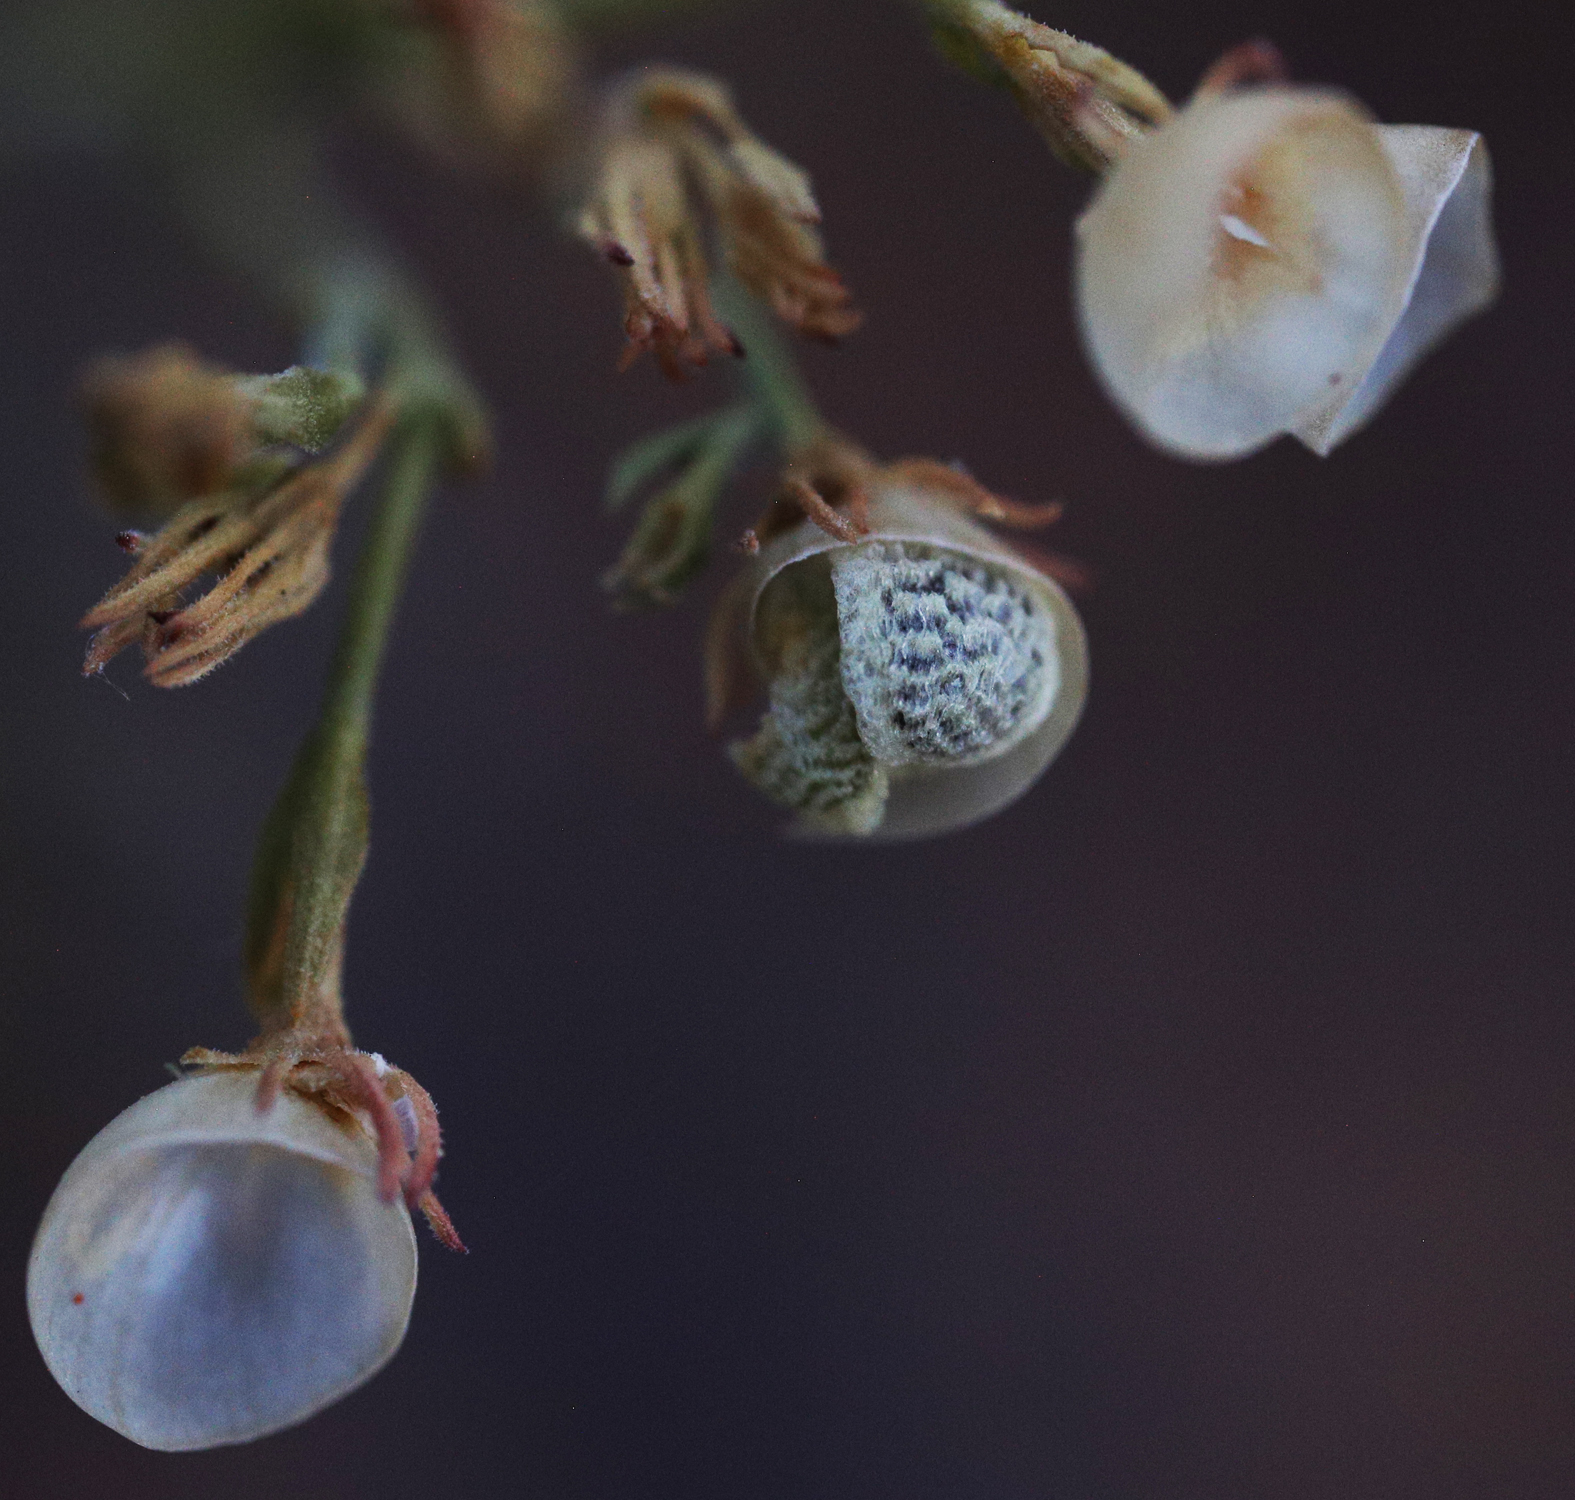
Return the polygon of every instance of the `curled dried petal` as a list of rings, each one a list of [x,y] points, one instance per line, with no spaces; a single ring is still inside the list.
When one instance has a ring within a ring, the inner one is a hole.
[[[98,672],[120,650],[140,637],[147,659],[146,676],[157,685],[171,687],[192,683],[226,660],[262,630],[309,607],[329,577],[328,554],[341,506],[378,452],[394,418],[391,405],[376,400],[353,435],[327,459],[293,467],[259,494],[238,491],[191,502],[142,545],[129,572],[82,620],[83,627],[94,630],[83,672]],[[194,601],[182,604],[183,592],[211,572],[219,579]]]
[[[815,226],[821,217],[806,174],[747,130],[722,84],[703,75],[671,70],[648,70],[615,89],[606,106],[591,188],[576,221],[577,230],[615,270],[625,297],[625,332],[630,342],[625,364],[649,348],[667,373],[676,378],[719,353],[740,354],[741,346],[712,310],[709,269],[703,247],[708,225],[713,228],[727,264],[740,281],[771,305],[779,317],[810,337],[835,341],[861,321],[840,278],[827,265]]]

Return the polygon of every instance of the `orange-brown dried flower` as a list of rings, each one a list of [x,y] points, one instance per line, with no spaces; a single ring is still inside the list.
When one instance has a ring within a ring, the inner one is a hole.
[[[708,217],[730,272],[805,336],[832,342],[853,331],[862,320],[838,274],[827,265],[817,228],[821,218],[806,174],[751,133],[739,117],[723,84],[703,75],[673,70],[646,70],[616,90],[607,106],[591,189],[576,229],[614,268],[625,296],[626,365],[648,348],[670,377],[678,378],[716,353],[740,354],[739,342],[713,311],[703,237]]]
[[[342,504],[378,453],[394,417],[390,404],[375,399],[355,431],[329,458],[288,466],[261,490],[239,487],[190,501],[151,537],[123,532],[121,541],[137,558],[127,575],[83,618],[82,627],[94,630],[83,667],[85,675],[99,671],[123,649],[140,640],[146,659],[145,676],[157,686],[174,687],[194,682],[221,664],[265,628],[305,611],[329,578],[329,551]],[[210,574],[217,581],[188,603],[185,593]]]

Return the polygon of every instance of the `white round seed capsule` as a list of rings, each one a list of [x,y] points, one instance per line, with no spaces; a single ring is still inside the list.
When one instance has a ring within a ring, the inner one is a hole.
[[[407,1209],[377,1197],[377,1147],[357,1119],[338,1120],[286,1089],[268,1113],[257,1113],[255,1072],[220,1072],[175,1082],[130,1106],[87,1144],[58,1185],[35,1238],[26,1279],[32,1333],[54,1377],[82,1409],[144,1447],[176,1452],[244,1442],[298,1423],[366,1381],[394,1354],[406,1330],[416,1279],[416,1245]]]
[[[1111,395],[1150,439],[1183,457],[1234,458],[1261,446],[1361,381],[1403,310],[1409,269],[1402,187],[1369,119],[1353,102],[1327,91],[1273,86],[1204,97],[1132,147],[1111,171],[1078,226],[1077,301],[1086,347]]]
[[[1287,432],[1324,455],[1371,417],[1421,354],[1496,295],[1499,268],[1491,229],[1488,155],[1476,133],[1435,127],[1377,126],[1356,103],[1327,90],[1278,86],[1200,95],[1184,112],[1133,145],[1110,172],[1078,226],[1076,299],[1085,346],[1108,391],[1147,438],[1181,457],[1208,460],[1238,458]]]

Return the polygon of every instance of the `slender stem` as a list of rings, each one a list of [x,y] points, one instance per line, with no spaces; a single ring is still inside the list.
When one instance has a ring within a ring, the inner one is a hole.
[[[760,302],[730,278],[717,276],[713,289],[719,312],[743,343],[746,353],[740,369],[749,390],[775,431],[774,435],[786,453],[793,454],[809,448],[828,434],[829,426],[823,418],[791,352]]]
[[[359,560],[326,691],[321,723],[325,730],[364,750],[369,733],[374,694],[398,598],[408,572],[409,560],[441,454],[441,436],[430,416],[408,420],[398,431],[391,446],[383,497],[372,522]]]
[[[376,684],[425,503],[445,450],[445,434],[434,414],[426,412],[405,419],[392,439],[384,490],[358,561],[319,719],[307,738],[259,840],[246,945],[251,1005],[267,1035],[286,1032],[338,1043],[346,1042],[339,978],[348,905],[365,861],[369,812],[364,773]]]

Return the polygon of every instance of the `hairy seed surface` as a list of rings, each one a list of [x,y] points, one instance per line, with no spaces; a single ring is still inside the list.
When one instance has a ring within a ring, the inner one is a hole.
[[[855,708],[862,742],[879,762],[894,764],[968,759],[1003,750],[1041,722],[1059,684],[1053,619],[1005,574],[959,554],[911,543],[871,542],[833,554],[831,569],[840,624],[842,686]]]
[[[732,745],[730,753],[742,772],[763,792],[779,804],[799,811],[831,832],[868,833],[880,824],[888,792],[887,776],[860,740],[857,716],[843,689],[835,601],[823,566],[792,570],[776,583],[761,603],[761,627],[771,634],[778,664],[769,687],[769,706],[754,737]]]

